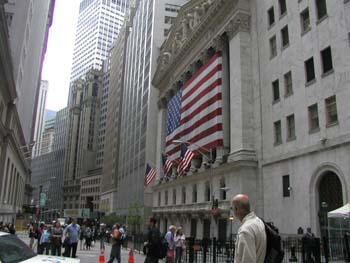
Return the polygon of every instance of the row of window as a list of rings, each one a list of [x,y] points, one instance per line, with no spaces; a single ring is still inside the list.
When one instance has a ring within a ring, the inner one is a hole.
[[[315,0],[315,5],[317,16],[317,18],[319,21],[327,17],[327,9],[326,0]],[[268,24],[269,28],[272,28],[275,23],[275,13],[273,5],[272,7],[268,9],[267,14]],[[308,28],[303,25],[309,26],[310,22],[308,8],[302,12],[301,15],[302,28],[306,29]],[[280,17],[282,17],[287,14],[287,7],[286,0],[278,0]]]
[[[335,95],[325,99],[326,128],[327,127],[334,125],[338,123],[338,118],[336,102],[336,97]],[[316,103],[308,107],[309,131],[311,133],[316,132],[320,130],[319,121],[318,104]],[[286,117],[286,132],[287,141],[290,141],[296,139],[295,124],[295,118],[294,113]],[[282,143],[282,127],[281,120],[277,120],[279,121],[274,122],[274,133],[275,137],[274,144],[278,145]]]
[[[333,68],[331,48],[330,46],[320,52],[321,57],[322,69],[322,76],[325,76],[333,72]],[[314,64],[314,60],[312,56],[304,62],[305,73],[306,85],[313,84],[316,79]],[[290,71],[285,73],[283,77],[284,81],[284,96],[287,97],[293,94],[293,85],[292,72]],[[279,79],[277,79],[272,82],[272,103],[276,103],[276,102],[280,101],[280,90]]]

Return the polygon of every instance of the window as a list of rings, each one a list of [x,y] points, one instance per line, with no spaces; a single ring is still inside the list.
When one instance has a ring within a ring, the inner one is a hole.
[[[309,123],[309,132],[319,131],[319,123],[318,112],[318,108],[317,104],[314,104],[308,107]]]
[[[289,95],[293,94],[292,76],[292,72],[290,71],[285,74],[284,75],[285,94],[285,96],[289,96]]]
[[[314,63],[313,57],[312,57],[306,61],[305,62],[305,67],[306,79],[306,83],[308,83],[314,80],[315,80],[315,76]]]
[[[161,192],[158,192],[158,207],[162,206],[161,205]]]
[[[168,205],[168,191],[165,191],[165,205]]]
[[[301,25],[301,29],[302,33],[304,33],[310,30],[311,28],[309,12],[308,8],[306,8],[300,15]]]
[[[279,0],[280,14],[280,16],[284,16],[282,15],[286,14],[287,11],[286,0]]]
[[[225,179],[223,178],[221,179],[220,180],[220,190],[221,188],[220,195],[220,200],[226,200],[226,191],[222,189],[225,189],[226,187]]]
[[[285,175],[283,176],[282,176],[283,192],[283,197],[290,197],[290,179],[289,175]]]
[[[268,20],[269,26],[272,26],[275,22],[274,9],[272,6],[268,11]]]
[[[280,97],[279,88],[279,81],[278,79],[273,82],[272,83],[273,100],[273,102],[275,102],[279,101]]]
[[[327,125],[332,125],[337,123],[338,122],[337,111],[336,102],[336,98],[337,97],[333,96],[326,99],[325,98],[326,113],[326,117]]]
[[[325,74],[331,72],[333,69],[332,58],[331,49],[332,48],[328,47],[321,51],[322,64],[323,68],[323,74]]]
[[[318,21],[319,20],[320,20],[328,15],[327,14],[326,0],[315,0],[316,4],[316,8]]]
[[[193,203],[197,203],[197,185],[193,185],[192,192],[192,201]]]
[[[282,143],[281,128],[281,122],[280,120],[275,122],[274,123],[274,127],[275,141],[275,145],[281,144]]]
[[[182,203],[182,204],[186,204],[186,188],[184,187],[182,187],[182,201],[181,199]]]
[[[294,114],[287,116],[287,140],[294,140],[296,138],[295,131],[295,119]]]
[[[287,47],[289,44],[289,37],[288,26],[285,26],[281,31],[282,47],[283,48]]]
[[[211,196],[210,189],[210,183],[208,182],[206,182],[205,187],[205,201],[210,201]]]
[[[277,55],[277,51],[276,36],[272,36],[274,37],[271,37],[269,43],[270,41],[270,59],[271,59]]]
[[[173,204],[176,205],[176,189],[173,189],[173,196],[172,194],[173,198]]]

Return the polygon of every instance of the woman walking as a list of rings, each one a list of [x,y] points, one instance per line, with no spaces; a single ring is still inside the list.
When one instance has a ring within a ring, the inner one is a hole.
[[[175,246],[175,263],[180,263],[182,262],[182,258],[183,252],[186,248],[185,243],[185,235],[184,235],[181,227],[178,227],[174,238]]]
[[[52,248],[51,254],[54,255],[61,256],[61,250],[62,242],[63,230],[61,226],[59,221],[57,220],[55,223],[51,233],[51,239],[52,245],[51,250]]]

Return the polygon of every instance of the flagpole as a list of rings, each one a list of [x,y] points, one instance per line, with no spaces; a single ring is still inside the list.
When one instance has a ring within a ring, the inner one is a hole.
[[[205,147],[201,146],[196,143],[187,141],[179,140],[174,140],[171,142],[175,145],[182,144],[182,143],[184,144],[188,144],[189,146],[193,145],[199,147],[197,148],[200,148],[193,151],[199,150],[197,151],[203,155],[207,156],[208,159],[208,154],[203,152],[204,151],[202,151],[198,149],[202,149],[208,152],[209,154],[209,163],[213,163],[214,161],[212,157],[212,149],[206,149]]]

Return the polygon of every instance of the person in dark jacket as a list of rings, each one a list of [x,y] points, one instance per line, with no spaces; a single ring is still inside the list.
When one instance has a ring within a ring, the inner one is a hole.
[[[149,227],[147,235],[146,242],[144,243],[146,255],[145,263],[158,263],[159,257],[159,246],[161,235],[161,234],[157,226],[157,220],[154,218],[149,218],[148,225]]]

